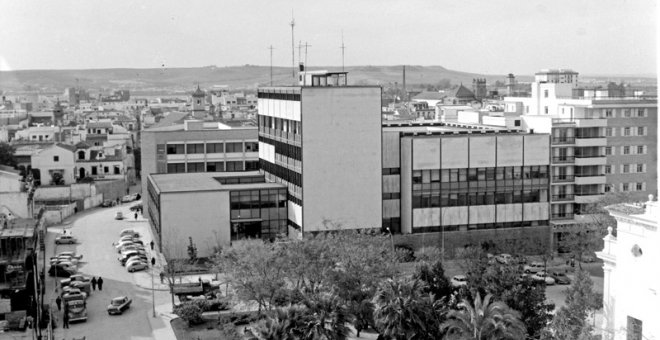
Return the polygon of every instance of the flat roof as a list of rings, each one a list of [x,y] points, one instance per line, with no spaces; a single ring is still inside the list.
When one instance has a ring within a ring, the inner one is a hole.
[[[215,172],[193,173],[157,174],[150,174],[152,181],[161,193],[191,192],[202,191],[224,191],[254,189],[264,189],[287,188],[283,184],[266,182],[250,183],[226,184],[221,184],[216,178],[239,177],[245,177],[264,176],[258,171],[248,171],[246,172]]]
[[[393,131],[408,132],[412,133],[416,132],[423,133],[427,132],[432,133],[446,133],[450,134],[457,133],[509,133],[526,134],[527,132],[523,130],[514,129],[510,129],[503,127],[488,125],[451,122],[425,122],[403,121],[383,121],[382,126],[385,131]]]

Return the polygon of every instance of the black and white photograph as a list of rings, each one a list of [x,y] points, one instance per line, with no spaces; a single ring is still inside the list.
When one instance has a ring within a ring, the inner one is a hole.
[[[0,339],[51,340],[660,340],[660,250],[658,184],[658,3],[652,0],[462,0],[246,0],[60,0],[1,0],[0,5]]]

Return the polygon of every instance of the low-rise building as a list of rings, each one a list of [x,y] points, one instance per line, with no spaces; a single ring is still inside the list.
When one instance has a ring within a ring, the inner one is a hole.
[[[34,172],[38,170],[40,183],[43,186],[59,184],[70,184],[75,183],[74,178],[75,161],[74,160],[74,147],[69,145],[58,143],[54,143],[37,149],[31,156],[31,166]],[[57,183],[53,180],[57,178],[61,178],[61,182]]]

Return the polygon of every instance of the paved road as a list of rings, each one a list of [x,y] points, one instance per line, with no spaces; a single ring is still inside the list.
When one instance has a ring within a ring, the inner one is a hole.
[[[87,300],[88,314],[88,321],[71,324],[69,329],[62,329],[61,313],[58,313],[59,322],[56,331],[56,339],[68,339],[85,336],[89,339],[154,339],[153,328],[160,328],[163,322],[160,318],[152,320],[152,291],[136,287],[134,274],[129,273],[117,261],[118,254],[111,244],[116,241],[121,230],[127,228],[134,228],[140,232],[146,245],[150,240],[150,235],[145,222],[119,221],[113,218],[118,209],[132,220],[134,215],[128,210],[132,203],[110,208],[98,208],[76,215],[62,226],[50,227],[48,231],[46,255],[51,256],[62,251],[75,251],[84,256],[78,270],[81,274],[104,278],[103,291],[95,290]],[[130,309],[120,316],[109,316],[106,311],[110,298],[126,294],[134,300]],[[54,245],[54,237],[62,232],[62,227],[78,239],[78,245]],[[55,297],[55,279],[47,275],[47,297],[53,301]],[[156,305],[167,303],[169,299],[167,292],[155,291]]]

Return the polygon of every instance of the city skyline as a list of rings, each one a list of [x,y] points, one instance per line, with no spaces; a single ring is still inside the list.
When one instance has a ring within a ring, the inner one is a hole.
[[[531,74],[543,68],[570,68],[584,74],[655,75],[657,71],[655,1],[612,1],[586,2],[558,1],[550,3],[498,1],[488,2],[383,1],[367,0],[356,2],[308,2],[290,0],[278,2],[259,1],[246,3],[238,1],[181,3],[175,1],[136,3],[110,1],[49,3],[30,1],[6,3],[0,15],[0,40],[5,48],[0,53],[0,70],[185,67],[251,65],[270,65],[270,45],[274,45],[273,62],[275,66],[291,67],[291,11],[295,19],[295,45],[309,43],[307,58],[308,66],[342,66],[342,31],[347,66],[370,65],[439,65],[450,69],[485,74]],[[296,47],[294,54],[297,64],[299,51]]]

